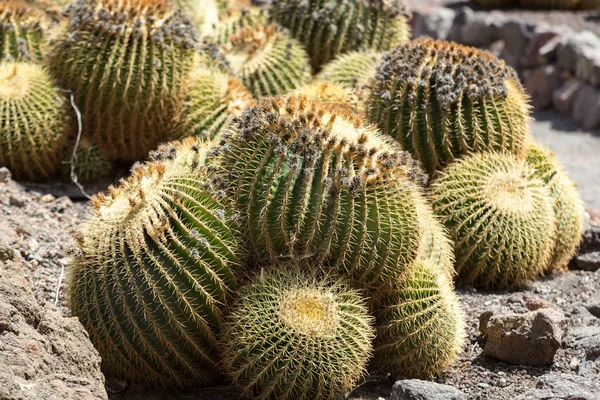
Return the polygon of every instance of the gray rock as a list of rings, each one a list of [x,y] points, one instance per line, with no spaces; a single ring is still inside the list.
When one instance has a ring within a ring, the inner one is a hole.
[[[569,72],[575,72],[578,54],[580,54],[585,48],[600,49],[600,38],[594,33],[590,31],[581,31],[567,36],[557,51],[557,62],[560,68]]]
[[[413,14],[414,27],[413,28],[413,36],[418,37],[427,36],[435,39],[446,40],[450,34],[456,14],[455,10],[443,7],[437,7],[432,10],[427,8],[426,12],[415,11]]]
[[[487,323],[479,328],[488,337],[483,351],[486,355],[514,365],[545,365],[551,363],[556,352],[560,347],[564,332],[565,318],[562,312],[548,308],[542,308],[538,310],[521,314],[510,314],[494,315],[490,317],[486,315]]]
[[[521,61],[521,66],[525,68],[530,68],[546,64],[552,61],[556,54],[556,49],[561,40],[561,38],[557,32],[553,31],[543,31],[535,34],[528,43]]]
[[[570,268],[581,270],[594,272],[600,269],[600,252],[589,252],[591,253],[580,254],[576,255],[574,264],[573,262]]]
[[[597,86],[600,84],[600,49],[586,47],[577,53],[576,60],[575,76],[580,79],[586,81],[592,85]]]
[[[531,101],[536,110],[542,110],[551,107],[552,103],[552,93],[557,90],[561,83],[561,72],[555,65],[546,65],[535,69],[534,69],[524,81],[525,86],[531,97]]]
[[[586,306],[586,307],[590,314],[597,318],[600,318],[600,302],[598,303],[593,304]]]
[[[573,107],[574,102],[578,92],[584,85],[581,81],[571,78],[566,81],[557,89],[553,91],[552,96],[552,102],[554,107],[563,114],[567,115],[571,115],[571,111]]]
[[[498,26],[498,35],[500,39],[504,41],[505,45],[503,52],[501,56],[506,60],[507,64],[516,69],[520,68],[522,59],[530,39],[533,37],[533,31],[535,26],[531,23],[519,20],[512,20]]]
[[[582,242],[580,246],[580,253],[586,253],[594,251],[600,251],[600,226],[596,226],[589,224],[587,224],[584,234]]]
[[[12,175],[8,168],[4,167],[0,167],[0,183],[6,183],[11,179]]]
[[[500,38],[500,29],[504,24],[506,19],[502,13],[498,12],[492,12],[490,13],[475,13],[474,17],[469,21],[460,27],[460,43],[471,46],[482,47],[487,46]]]
[[[550,373],[541,377],[535,388],[517,397],[515,400],[600,400],[600,385],[577,375],[573,375],[560,373]]]
[[[414,379],[397,381],[394,385],[389,400],[466,400],[467,396],[452,386],[440,384],[433,382]]]
[[[584,129],[591,130],[600,127],[600,89],[594,87],[586,83],[577,93],[573,104],[572,115],[575,121],[581,124]]]
[[[569,332],[566,340],[569,346],[577,349],[584,350],[588,358],[595,358],[600,357],[600,327],[590,326],[588,327],[578,327]]]

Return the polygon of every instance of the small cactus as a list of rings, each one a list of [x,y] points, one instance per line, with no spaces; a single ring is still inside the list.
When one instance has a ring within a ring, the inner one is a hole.
[[[366,366],[372,351],[371,343],[374,334],[372,317],[368,315],[366,303],[361,294],[343,282],[330,276],[322,277],[310,272],[300,270],[297,266],[284,264],[266,270],[242,290],[240,300],[234,307],[223,330],[224,352],[224,368],[245,397],[255,399],[302,400],[333,400],[353,389],[358,380],[366,375]]]
[[[434,210],[449,230],[455,242],[456,266],[459,279],[464,282],[478,286],[502,289],[522,286],[525,281],[533,279],[546,270],[550,262],[555,241],[556,225],[550,194],[542,181],[535,176],[535,171],[523,161],[519,161],[509,154],[487,153],[468,156],[449,165],[432,184],[431,195]]]
[[[538,143],[530,143],[527,150],[527,161],[535,170],[535,175],[545,183],[553,200],[553,206],[557,224],[557,238],[550,266],[551,270],[564,269],[572,258],[583,237],[584,222],[583,218],[584,214],[583,203],[573,183],[550,150]]]
[[[409,14],[403,0],[282,0],[274,2],[272,12],[274,21],[289,29],[294,37],[298,39],[308,50],[313,68],[317,70],[323,65],[334,59],[337,55],[356,50],[372,49],[376,51],[386,51],[403,42],[410,40]]]
[[[102,179],[111,177],[114,172],[114,165],[99,147],[86,138],[82,138],[77,149],[75,163],[74,171],[77,177],[78,182],[84,183],[97,181]],[[71,169],[71,164],[65,164],[65,175],[70,177]],[[69,158],[75,148],[70,148],[68,155]]]
[[[490,151],[508,151],[520,156],[523,152],[528,130],[529,106],[527,97],[514,70],[488,52],[450,42],[435,41],[430,39],[418,39],[386,53],[378,67],[368,106],[368,118],[385,133],[397,139],[405,149],[421,162],[428,172],[438,171],[457,158],[470,153]]]
[[[36,7],[29,5],[23,0],[2,0],[0,3],[0,61],[25,61],[41,63],[45,49],[45,30],[47,29],[48,19],[44,13]]]
[[[414,182],[421,184],[425,178],[417,164],[391,140],[364,123],[362,117],[348,108],[310,101],[300,95],[285,98],[265,99],[259,107],[247,109],[232,127],[223,144],[219,161],[236,185],[233,196],[241,214],[247,216],[249,236],[259,256],[272,259],[315,257],[329,265],[339,266],[356,279],[367,284],[397,276],[414,261],[421,236],[414,196],[418,189]]]
[[[232,35],[236,34],[245,27],[250,27],[256,24],[260,24],[265,25],[268,21],[268,17],[267,12],[263,9],[255,7],[250,8],[236,7],[226,11],[219,16],[219,22],[215,25],[213,35],[212,35],[215,42],[222,45],[227,43]]]
[[[53,47],[50,63],[55,76],[68,88],[74,92],[77,105],[83,116],[83,134],[88,136],[103,149],[110,158],[115,160],[132,161],[143,159],[150,150],[169,138],[176,106],[183,82],[192,66],[195,51],[199,48],[198,36],[190,21],[167,0],[77,0],[68,7],[65,12],[69,19],[69,29],[64,32]]]
[[[237,34],[231,36],[229,42],[226,46],[226,57],[230,64],[234,73],[257,99],[289,93],[307,83],[311,77],[310,69],[306,52],[297,42],[275,25],[265,26],[259,23],[254,25],[241,28]]]
[[[256,105],[256,101],[238,79],[218,71],[204,68],[197,68],[188,79],[187,97],[182,108],[182,120],[179,127],[180,137],[196,136],[206,140],[218,140],[222,132],[228,129],[234,117],[239,116],[246,107]]]
[[[358,110],[359,105],[357,97],[352,89],[349,89],[330,82],[315,82],[301,88],[294,92],[294,95],[300,95],[305,96],[308,100],[340,105],[350,107]]]
[[[135,166],[130,177],[117,188],[110,187],[107,195],[98,195],[92,199],[95,213],[84,225],[82,232],[76,238],[78,245],[72,261],[68,291],[70,308],[87,330],[91,340],[102,356],[103,367],[109,374],[153,386],[180,388],[204,386],[213,383],[218,376],[219,344],[217,336],[224,321],[223,309],[230,302],[231,292],[235,287],[234,271],[240,262],[239,241],[235,219],[223,204],[219,187],[206,167],[202,165],[202,143],[189,139],[183,142],[167,145],[173,149],[160,160]]]
[[[68,102],[61,90],[43,67],[36,64],[7,62],[0,64],[0,166],[8,166],[16,179],[31,180],[39,180],[52,177],[60,170],[62,161],[66,158],[66,145],[70,135],[68,107]]]

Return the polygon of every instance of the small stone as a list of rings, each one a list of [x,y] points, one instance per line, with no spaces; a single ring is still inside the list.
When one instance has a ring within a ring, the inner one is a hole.
[[[117,394],[121,393],[127,389],[129,385],[127,381],[125,380],[120,379],[112,377],[106,377],[105,382],[105,387],[108,393],[113,394]]]
[[[590,314],[597,318],[600,318],[600,303],[597,303],[586,306],[586,307]]]
[[[552,106],[552,93],[561,85],[561,72],[555,65],[546,65],[541,67],[534,69],[530,75],[524,80],[525,86],[531,97],[531,102],[536,110],[543,110]]]
[[[561,39],[558,33],[554,31],[543,31],[535,34],[528,43],[521,61],[521,67],[530,68],[545,64],[551,61],[552,53],[556,48]],[[542,55],[542,48],[544,52]]]
[[[600,252],[595,251],[589,253],[576,255],[575,260],[571,267],[573,269],[588,271],[594,272],[600,269]]]
[[[578,327],[569,332],[567,339],[569,346],[577,349],[584,350],[588,358],[593,358],[600,357],[600,327]]]
[[[25,205],[25,201],[23,198],[15,196],[16,195],[10,195],[9,200],[9,204],[13,206],[20,207],[24,207]]]
[[[389,400],[466,400],[467,396],[452,386],[440,384],[433,382],[414,379],[402,380],[395,382]]]
[[[478,383],[477,386],[483,389],[486,389],[490,387],[490,385],[484,382],[480,382],[482,383]]]
[[[578,54],[579,54],[587,48],[596,49],[600,48],[600,39],[597,35],[590,31],[581,31],[567,36],[563,43],[559,47],[557,51],[557,65],[563,70],[570,72],[575,72]]]
[[[572,110],[575,99],[578,91],[585,85],[577,79],[571,78],[565,82],[557,89],[553,91],[552,96],[552,102],[555,108],[563,114],[570,115]]]
[[[600,400],[600,384],[576,375],[560,373],[549,373],[541,377],[535,388],[515,398],[515,400]]]
[[[39,199],[40,202],[45,203],[50,203],[54,201],[55,199],[55,197],[51,194],[43,194]]]
[[[582,127],[587,130],[592,130],[600,126],[600,90],[588,84],[583,86],[580,90],[578,90],[573,104],[572,115],[575,121],[581,124]]]
[[[12,175],[9,169],[5,167],[0,167],[0,183],[8,183],[10,180],[12,176]]]

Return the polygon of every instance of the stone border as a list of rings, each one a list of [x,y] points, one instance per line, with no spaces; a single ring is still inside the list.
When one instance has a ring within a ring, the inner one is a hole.
[[[585,130],[592,130],[600,128],[600,37],[590,31],[575,32],[568,26],[550,26],[543,22],[527,21],[508,16],[500,11],[476,11],[466,5],[457,10],[429,4],[425,4],[413,8],[413,27],[414,37],[428,36],[437,39],[454,41],[462,44],[488,49],[516,69],[532,99],[532,103],[537,111],[552,107],[573,119]]]

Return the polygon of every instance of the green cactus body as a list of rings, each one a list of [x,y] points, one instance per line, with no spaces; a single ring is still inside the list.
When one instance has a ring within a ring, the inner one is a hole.
[[[66,158],[66,145],[70,135],[68,111],[68,102],[61,90],[43,67],[36,64],[7,62],[0,64],[0,166],[8,167],[16,179],[31,180],[39,180],[51,177],[60,170],[62,161]]]
[[[348,108],[310,101],[303,97],[292,96],[287,98],[266,99],[258,108],[247,109],[233,127],[222,148],[221,164],[236,183],[234,197],[241,214],[247,216],[249,236],[260,256],[273,259],[315,257],[332,266],[338,266],[361,282],[369,283],[400,275],[414,260],[421,237],[416,206],[413,196],[419,189],[409,178],[419,182],[424,179],[417,164],[391,141],[363,123],[362,117]]]
[[[86,183],[87,182],[92,182],[111,177],[114,172],[114,165],[99,147],[86,138],[82,138],[77,149],[75,163],[74,171],[77,177],[78,182]],[[65,177],[69,177],[71,173],[71,164],[65,164],[63,169]],[[68,158],[72,154],[74,147],[73,145],[68,152]]]
[[[472,0],[472,2],[481,6],[488,8],[508,8],[513,7],[518,5],[518,0]]]
[[[352,289],[342,281],[328,277],[320,277],[308,272],[303,272],[294,265],[281,264],[267,270],[243,289],[240,300],[234,307],[223,330],[224,354],[224,365],[233,381],[245,397],[256,399],[301,400],[333,400],[351,390],[360,378],[365,376],[367,363],[372,351],[371,342],[374,336],[373,321],[361,293]]]
[[[218,140],[221,134],[228,129],[234,117],[239,116],[246,107],[255,105],[256,101],[239,80],[221,72],[209,69],[199,68],[192,73],[188,80],[188,87],[187,98],[183,106],[182,119],[180,127],[181,137],[196,136],[208,140]]]
[[[579,7],[580,9],[585,10],[600,10],[600,0],[580,0]]]
[[[73,91],[83,118],[83,133],[99,145],[112,160],[134,161],[145,158],[147,152],[170,137],[175,110],[184,80],[191,69],[195,52],[199,46],[197,34],[191,23],[166,0],[78,0],[65,9],[69,20],[69,29],[65,31],[54,46],[50,62],[55,75],[65,86]]]
[[[311,78],[310,69],[306,52],[297,42],[275,25],[264,26],[259,23],[239,30],[238,34],[231,36],[225,55],[231,66],[234,73],[257,99],[288,93],[306,84]]]
[[[583,237],[584,223],[584,210],[583,203],[573,183],[550,150],[537,143],[531,143],[528,147],[526,160],[535,170],[535,175],[545,183],[551,195],[557,224],[557,231],[556,244],[550,264],[550,270],[564,269],[572,258]]]
[[[470,153],[490,151],[508,151],[520,156],[523,152],[528,131],[529,103],[515,72],[488,52],[448,42],[420,39],[398,47],[382,57],[368,102],[368,118],[385,133],[397,139],[405,149],[421,162],[428,172],[438,171],[457,158]]]
[[[330,82],[315,82],[301,88],[294,92],[294,95],[300,95],[305,96],[308,100],[321,102],[343,106],[346,106],[356,110],[359,108],[358,99],[353,90]]]
[[[46,15],[38,9],[29,5],[22,0],[3,0],[0,4],[0,61],[25,61],[41,63],[45,49],[45,32],[48,22]]]
[[[268,21],[268,17],[267,12],[263,9],[255,7],[249,8],[242,8],[236,7],[225,12],[220,15],[218,24],[215,27],[213,34],[213,38],[216,43],[224,45],[228,42],[231,36],[236,34],[245,27],[250,27],[256,24],[260,24],[265,25]]]
[[[509,154],[490,153],[472,155],[452,163],[432,184],[431,195],[434,210],[451,233],[455,243],[456,266],[459,279],[467,283],[488,288],[500,289],[518,287],[545,271],[551,259],[555,240],[556,224],[550,194],[540,179],[535,176],[535,171],[523,161],[519,161]]]
[[[569,10],[578,9],[581,0],[519,0],[520,4],[525,8],[538,9],[561,10]]]
[[[93,198],[95,213],[85,224],[82,233],[76,237],[79,247],[72,261],[68,293],[71,311],[79,318],[102,357],[103,367],[109,374],[153,386],[182,388],[203,386],[213,383],[218,375],[219,345],[217,336],[224,321],[223,308],[228,304],[235,285],[234,270],[240,261],[239,238],[233,217],[223,205],[217,188],[213,187],[211,173],[201,164],[202,144],[193,140],[168,146],[175,148],[163,160],[150,162],[133,170],[131,177],[118,188],[109,188],[108,196],[100,195]]]
[[[358,50],[372,49],[376,51],[386,51],[401,43],[408,41],[411,36],[410,27],[408,23],[409,15],[402,0],[283,0],[274,2],[272,12],[274,21],[289,29],[294,37],[304,44],[310,54],[312,67],[317,70],[340,54]]]

